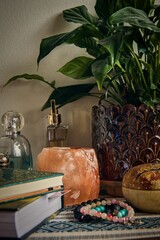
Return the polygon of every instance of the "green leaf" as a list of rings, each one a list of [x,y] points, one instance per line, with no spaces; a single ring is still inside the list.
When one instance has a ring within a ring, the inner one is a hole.
[[[76,29],[72,31],[67,33],[63,33],[58,35],[52,36],[42,39],[40,46],[40,50],[39,55],[37,59],[37,63],[39,66],[39,62],[45,57],[54,49],[58,46],[62,45],[64,43],[68,43],[70,38],[72,38],[74,36]]]
[[[55,88],[56,81],[54,79],[50,84],[51,87],[54,88]]]
[[[52,83],[50,83],[44,80],[45,79],[41,76],[36,74],[30,74],[24,73],[26,74],[17,75],[9,79],[5,85],[2,87],[4,87],[12,82],[13,82],[20,79],[21,80],[29,80],[34,81],[32,80],[40,81],[48,85],[53,88],[55,87],[55,81],[52,81]]]
[[[87,25],[89,26],[82,26],[77,28],[72,31],[67,33],[63,33],[58,35],[51,36],[47,38],[42,39],[40,46],[40,50],[39,55],[37,59],[37,63],[39,66],[40,61],[45,57],[53,50],[57,47],[63,44],[74,44],[79,47],[82,48],[89,48],[89,47],[93,49],[96,43],[96,42],[93,37],[97,37],[101,39],[102,35],[98,29],[99,28],[95,28],[95,26]],[[91,45],[95,44],[94,45],[94,46]]]
[[[70,61],[63,66],[58,71],[69,77],[76,79],[85,79],[90,77],[93,76],[91,70],[91,64],[92,64],[94,59],[88,57],[82,56],[75,58]]]
[[[154,82],[158,87],[158,85],[160,82],[160,64],[159,64],[156,69],[155,71],[154,78]]]
[[[69,39],[68,39],[67,43],[72,44],[81,48],[85,48],[90,55],[96,57],[100,55],[102,50],[102,48],[97,44],[98,40],[102,38],[103,36],[101,32],[100,32],[98,28],[92,25],[84,25],[78,28],[77,28],[73,36]]]
[[[44,105],[41,110],[45,110],[45,109],[50,107],[50,103],[51,99],[55,99],[58,107],[59,108],[67,104],[75,101],[85,96],[90,96],[89,92],[91,91],[96,84],[94,83],[92,84],[83,84],[71,85],[57,88],[53,91]]]
[[[156,85],[153,83],[151,83],[151,88],[152,90],[156,90],[157,89],[157,85]]]
[[[112,69],[112,66],[108,64],[105,60],[106,59],[101,59],[103,60],[98,60],[93,63],[92,66],[92,70],[93,74],[95,77],[97,84],[99,90],[101,90],[103,85],[103,81],[104,82],[107,75]]]
[[[125,7],[130,7],[128,6],[143,10],[144,11],[148,14],[149,14],[149,12],[155,1],[156,0],[144,0],[146,1],[134,0],[135,1],[131,0],[123,0],[119,1],[122,2],[122,6]]]
[[[97,22],[98,21],[96,17],[92,16],[88,11],[86,7],[83,5],[81,6],[80,6],[69,9],[63,11],[63,16],[66,21],[71,22],[83,24],[91,24],[95,25]]]
[[[78,40],[80,41],[81,39],[89,37],[92,37],[100,39],[103,38],[103,35],[98,28],[93,25],[84,25],[80,26],[81,27],[75,29],[74,31],[74,35],[69,39],[70,40],[66,42],[69,43],[74,43]]]
[[[154,72],[151,65],[146,62],[142,61],[141,61],[144,66],[144,69],[146,82],[148,86],[149,89],[153,83],[154,86],[153,80],[154,82],[153,76],[154,78]]]
[[[99,42],[99,44],[103,45],[110,53],[111,57],[111,64],[113,65],[118,61],[119,57],[119,52],[122,45],[123,40],[122,38],[122,34],[120,33],[116,34],[115,34],[104,39]]]
[[[155,98],[154,100],[153,98],[153,103],[158,104],[160,104],[160,98]]]
[[[152,99],[144,98],[145,97],[140,97],[140,99],[141,103],[146,104],[148,107],[153,108],[154,108],[154,101],[153,103]]]
[[[115,25],[113,24],[127,23],[135,26],[149,29],[153,31],[160,32],[160,28],[159,28],[155,25],[154,24],[147,16],[145,12],[139,9],[138,9],[131,7],[126,7],[124,8],[119,10],[112,15],[109,19],[110,24]]]
[[[118,10],[118,5],[120,8],[120,1],[118,0],[97,0],[95,6],[95,10],[98,16],[106,22],[111,15],[117,10]]]

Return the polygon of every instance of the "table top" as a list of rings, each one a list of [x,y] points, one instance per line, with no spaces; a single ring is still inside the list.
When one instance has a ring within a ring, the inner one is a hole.
[[[118,223],[114,223],[110,221],[105,220],[99,221],[95,221],[88,223],[84,223],[80,222],[76,219],[74,219],[73,212],[74,207],[68,207],[61,209],[59,213],[55,217],[55,214],[44,223],[33,233],[26,240],[37,240],[52,239],[56,240],[61,239],[67,240],[80,239],[85,240],[85,239],[89,240],[94,239],[98,240],[105,239],[115,240],[138,239],[153,239],[155,240],[160,239],[160,214],[142,213],[136,212],[134,219],[139,219],[138,223],[132,224],[131,225]]]

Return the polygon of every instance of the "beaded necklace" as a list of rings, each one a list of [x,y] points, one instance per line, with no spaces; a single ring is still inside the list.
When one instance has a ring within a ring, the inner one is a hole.
[[[116,223],[117,222],[125,224],[132,221],[135,213],[133,208],[129,205],[123,201],[115,199],[95,199],[92,201],[90,200],[86,202],[83,202],[79,205],[75,207],[74,212],[74,217],[80,221],[85,222],[89,222],[95,220],[100,220],[100,219],[112,221]]]

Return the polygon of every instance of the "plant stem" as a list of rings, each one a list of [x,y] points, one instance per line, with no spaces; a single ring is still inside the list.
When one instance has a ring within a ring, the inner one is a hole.
[[[131,52],[133,56],[134,57],[137,64],[139,70],[141,74],[144,85],[147,90],[147,84],[143,73],[141,65],[139,61],[139,60],[134,52],[131,47],[127,44],[126,44],[129,49]]]

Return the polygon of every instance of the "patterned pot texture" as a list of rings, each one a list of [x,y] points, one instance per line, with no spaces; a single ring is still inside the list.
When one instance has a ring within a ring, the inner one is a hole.
[[[92,111],[92,145],[96,152],[99,164],[100,176],[101,180],[116,181],[121,181],[124,175],[128,170],[134,166],[146,163],[160,163],[160,128],[159,121],[156,115],[153,110],[149,108],[145,105],[142,105],[138,108],[132,105],[126,105],[122,107],[116,106],[111,106],[107,108],[102,105],[97,106],[93,106]]]

